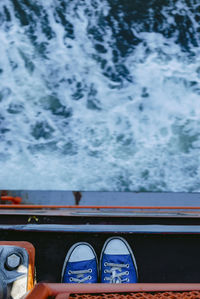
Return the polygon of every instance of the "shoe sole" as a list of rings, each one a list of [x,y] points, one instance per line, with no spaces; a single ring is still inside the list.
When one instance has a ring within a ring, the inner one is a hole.
[[[136,275],[138,280],[138,270],[136,260],[132,250],[130,246],[126,240],[124,238],[120,237],[112,237],[108,239],[107,238],[106,242],[105,242],[101,252],[100,259],[100,263],[99,261],[100,267],[99,265],[100,270],[99,270],[101,274],[101,267],[102,257],[105,249],[107,245],[111,240],[115,239],[122,240],[120,241],[124,242],[128,249],[131,255],[136,271]]]
[[[70,248],[68,251],[68,252],[65,258],[62,270],[61,277],[61,283],[63,282],[63,278],[67,262],[68,262],[71,255],[73,251],[77,246],[81,245],[85,245],[89,246],[92,251],[94,254],[96,260],[97,266],[97,277],[98,275],[97,280],[99,276],[98,269],[98,262],[96,253],[94,249],[89,243],[85,242],[79,242],[77,243],[76,243],[72,246]]]

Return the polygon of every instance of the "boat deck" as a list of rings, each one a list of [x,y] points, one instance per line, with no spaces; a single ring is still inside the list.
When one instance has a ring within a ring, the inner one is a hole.
[[[174,208],[141,208],[93,207],[53,207],[49,208],[45,207],[35,207],[35,209],[30,209],[26,206],[15,209],[11,208],[0,208],[0,241],[28,241],[32,243],[36,250],[36,276],[38,282],[49,282],[59,283],[60,279],[63,262],[66,254],[68,250],[74,243],[82,241],[90,243],[94,248],[99,258],[101,250],[106,239],[115,235],[125,238],[129,243],[134,253],[138,266],[140,283],[198,283],[199,279],[200,259],[199,260],[200,244],[200,227],[199,208],[184,208],[180,209]]]

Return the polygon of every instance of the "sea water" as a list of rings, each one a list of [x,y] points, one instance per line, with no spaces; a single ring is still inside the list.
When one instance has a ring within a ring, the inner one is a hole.
[[[147,191],[176,191],[199,192],[200,188],[200,6],[200,0],[6,0],[0,0],[0,189],[78,190]]]

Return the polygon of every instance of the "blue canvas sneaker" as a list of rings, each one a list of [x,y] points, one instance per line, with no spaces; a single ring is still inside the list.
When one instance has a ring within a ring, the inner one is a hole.
[[[73,245],[69,250],[66,256],[63,267],[62,272],[61,282],[66,283],[97,283],[98,276],[97,265],[97,259],[96,254],[93,248],[90,244],[84,242],[80,242]]]
[[[138,279],[137,267],[134,255],[127,241],[120,237],[112,237],[107,240],[104,245],[101,254],[100,260],[101,282],[104,283],[136,283]]]

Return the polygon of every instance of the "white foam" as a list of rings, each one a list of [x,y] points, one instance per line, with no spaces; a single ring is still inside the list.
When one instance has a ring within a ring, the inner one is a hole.
[[[200,191],[198,180],[200,169],[199,153],[200,139],[199,135],[200,125],[199,117],[200,107],[199,95],[200,91],[200,78],[198,68],[200,64],[199,48],[193,48],[193,59],[188,59],[188,53],[183,52],[180,45],[176,43],[176,32],[168,40],[162,33],[146,32],[135,25],[132,32],[143,41],[124,58],[121,57],[121,62],[128,70],[133,81],[122,78],[122,82],[115,82],[104,75],[99,62],[92,56],[96,53],[93,36],[88,35],[88,27],[98,26],[99,17],[109,15],[110,7],[106,1],[97,1],[97,9],[90,0],[82,2],[74,1],[68,4],[66,12],[67,19],[73,26],[75,39],[67,38],[65,28],[54,19],[55,5],[53,0],[42,4],[48,16],[50,27],[56,36],[48,41],[42,30],[41,25],[37,19],[35,32],[38,42],[46,42],[46,59],[40,54],[28,36],[28,26],[21,26],[10,1],[6,4],[12,19],[10,27],[5,27],[5,21],[0,32],[0,67],[4,70],[0,77],[0,92],[4,87],[6,96],[0,103],[0,115],[4,118],[1,123],[1,128],[9,130],[2,137],[0,145],[0,189],[7,189],[102,190],[197,191]],[[52,114],[48,109],[44,108],[44,99],[52,95],[59,99],[62,105],[73,110],[67,124],[64,117]],[[102,45],[107,49],[106,53],[98,54],[112,67],[116,66],[112,60],[112,51],[114,44],[111,29],[106,27],[104,32]],[[49,137],[34,137],[32,133],[36,122],[48,122]],[[169,15],[168,25],[174,23],[174,12],[183,9],[183,1],[178,1],[174,11],[163,9],[163,15]],[[92,97],[98,108],[88,110],[87,101],[91,87],[97,91]],[[74,101],[71,96],[76,92],[76,85],[79,81],[82,86],[82,98]],[[11,104],[22,105],[20,112],[11,114],[7,111]],[[193,15],[184,5],[185,13],[189,14],[196,30],[198,26]],[[71,78],[75,83],[68,83]],[[0,10],[4,10],[1,3]],[[150,52],[146,54],[147,47]],[[26,67],[28,61],[30,68]]]

